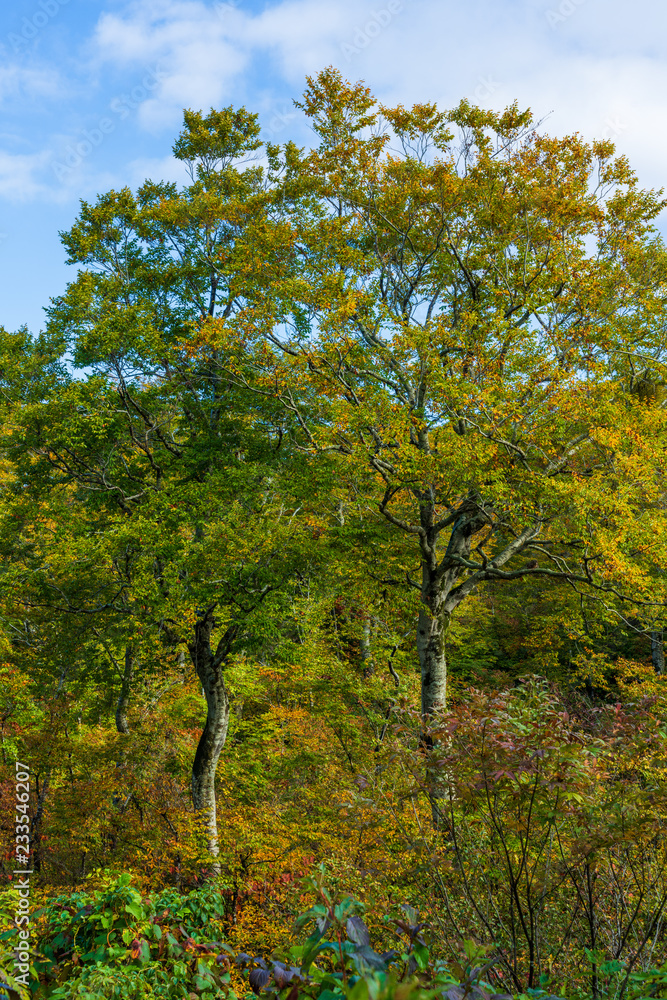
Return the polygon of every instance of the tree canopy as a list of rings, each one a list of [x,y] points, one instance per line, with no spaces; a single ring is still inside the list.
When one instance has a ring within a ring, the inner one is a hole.
[[[664,622],[667,551],[667,252],[657,228],[663,193],[646,190],[611,142],[549,137],[528,110],[386,106],[331,67],[309,79],[299,107],[317,137],[314,149],[262,142],[259,117],[243,108],[187,112],[172,151],[189,173],[186,186],[153,180],[85,202],[62,243],[77,274],[50,306],[42,334],[1,331],[0,592],[3,768],[22,753],[35,772],[29,837],[34,869],[44,884],[81,884],[89,874],[142,925],[116,927],[127,963],[153,961],[147,925],[166,927],[156,962],[174,958],[179,931],[122,880],[109,889],[109,868],[184,890],[210,880],[225,895],[224,931],[243,947],[262,938],[240,918],[254,891],[271,899],[274,938],[297,903],[257,882],[261,865],[292,864],[286,886],[332,854],[361,894],[367,881],[388,907],[396,885],[443,926],[500,948],[498,988],[536,989],[554,954],[581,984],[581,947],[589,950],[597,985],[601,963],[647,954],[667,904],[667,853],[645,824],[664,829]],[[345,916],[350,946],[369,947],[349,899],[336,911],[322,874],[309,886],[324,906],[319,940]],[[59,962],[80,960],[56,907],[44,932],[45,983]],[[418,918],[413,908],[403,977],[437,968],[416,957]],[[615,932],[602,885],[614,885],[628,926]],[[92,961],[97,899],[81,900]],[[339,935],[340,976],[377,958],[344,958]]]

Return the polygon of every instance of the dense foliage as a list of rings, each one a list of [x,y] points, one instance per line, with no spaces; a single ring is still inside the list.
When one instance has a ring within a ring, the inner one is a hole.
[[[187,113],[172,151],[190,172],[187,186],[150,181],[88,202],[62,240],[77,275],[50,308],[44,333],[0,331],[0,796],[2,822],[0,964],[8,990],[26,992],[12,970],[18,948],[15,833],[25,828],[31,866],[31,987],[38,997],[278,997],[282,1000],[394,1000],[667,996],[667,713],[663,645],[667,549],[666,408],[667,253],[655,227],[663,196],[644,189],[610,143],[546,137],[515,105],[500,115],[463,104],[448,113],[429,105],[389,108],[330,68],[309,81],[301,104],[320,143],[313,151],[262,144],[258,117],[240,108]],[[15,765],[29,767],[30,800],[15,813]]]

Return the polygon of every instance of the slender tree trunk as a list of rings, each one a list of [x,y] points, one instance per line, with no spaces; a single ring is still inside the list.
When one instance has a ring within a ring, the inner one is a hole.
[[[30,825],[30,848],[32,859],[32,866],[35,872],[39,874],[42,870],[41,837],[43,816],[50,783],[52,767],[48,766],[44,775],[41,790],[39,786],[39,775],[36,775],[36,783],[35,790],[37,797],[35,812]],[[60,675],[56,692],[56,699],[61,696],[70,666],[63,666]]]
[[[447,690],[447,668],[445,650],[445,635],[448,618],[445,607],[445,597],[450,581],[443,579],[442,564],[438,562],[438,546],[439,532],[434,525],[435,510],[431,503],[421,503],[421,523],[423,533],[420,538],[421,558],[421,604],[418,621],[416,642],[421,674],[421,711],[424,727],[432,715],[445,707]]]
[[[32,865],[33,869],[37,874],[41,874],[42,869],[41,838],[42,822],[46,799],[48,793],[51,771],[49,767],[43,779],[41,789],[39,787],[39,777],[37,774],[36,781],[35,790],[37,797],[35,812],[30,825],[30,848],[32,859]]]
[[[213,857],[217,858],[219,851],[215,787],[215,776],[219,757],[226,741],[229,723],[230,704],[224,680],[224,667],[235,633],[235,629],[228,629],[213,652],[211,645],[211,634],[215,626],[212,607],[196,625],[194,642],[189,646],[191,657],[203,690],[207,705],[207,719],[197,749],[192,771],[192,793],[194,809],[204,818],[208,849]],[[215,861],[212,867],[214,874],[219,874],[219,865]]]
[[[656,674],[661,675],[664,673],[665,664],[663,630],[655,631],[651,632],[651,653],[653,666]]]
[[[449,616],[446,612],[442,590],[443,583],[437,568],[425,554],[422,560],[422,576],[421,603],[417,631],[417,647],[421,676],[421,705],[422,727],[421,745],[426,753],[425,765],[426,773],[425,777],[431,808],[433,829],[437,830],[443,827],[443,813],[439,803],[442,798],[442,776],[433,755],[434,741],[428,727],[435,713],[445,708],[447,689],[447,667],[445,645],[445,636]]]
[[[369,616],[364,621],[362,629],[362,633],[359,641],[360,645],[360,659],[364,678],[370,678],[374,673],[374,665],[371,648],[371,621]]]
[[[128,645],[125,651],[124,671],[121,683],[121,688],[118,699],[115,714],[115,719],[117,732],[123,734],[128,734],[130,731],[126,715],[129,699],[135,664],[132,647]]]
[[[421,551],[422,558],[421,603],[417,633],[417,649],[421,672],[421,709],[424,720],[446,707],[447,685],[447,669],[445,639],[452,612],[465,595],[453,593],[462,571],[458,558],[469,559],[472,534],[485,522],[475,504],[469,517],[462,512],[453,525],[446,552],[439,557],[438,548],[440,529],[434,523],[435,510],[424,503],[421,513],[422,526]]]

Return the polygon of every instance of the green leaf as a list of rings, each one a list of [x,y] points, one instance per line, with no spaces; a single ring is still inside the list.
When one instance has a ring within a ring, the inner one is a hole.
[[[340,1000],[341,997],[345,996],[345,991],[341,988],[342,989],[334,991],[329,989],[323,990],[318,996],[318,1000]]]
[[[416,943],[412,951],[418,966],[422,971],[428,968],[430,953],[428,947]]]

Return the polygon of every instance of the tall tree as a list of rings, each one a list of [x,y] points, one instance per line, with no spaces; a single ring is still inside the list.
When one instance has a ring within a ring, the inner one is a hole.
[[[206,699],[207,717],[193,766],[193,805],[204,814],[210,852],[218,851],[214,780],[216,767],[226,737],[229,707],[223,673],[230,657],[262,640],[259,609],[269,595],[288,584],[290,544],[296,531],[283,499],[275,500],[281,468],[289,455],[270,414],[220,372],[215,350],[197,336],[201,325],[217,316],[231,318],[249,293],[231,262],[242,254],[244,230],[264,214],[268,183],[264,169],[237,165],[259,147],[257,117],[240,108],[208,113],[185,112],[185,126],[174,146],[174,154],[186,163],[192,183],[180,191],[173,185],[147,181],[135,195],[126,189],[101,195],[94,204],[82,203],[79,218],[62,238],[71,262],[81,268],[63,295],[52,303],[46,336],[34,344],[24,337],[25,368],[16,372],[16,338],[4,337],[3,360],[11,385],[26,386],[39,358],[47,351],[55,374],[39,393],[23,390],[9,447],[20,467],[20,479],[34,500],[51,495],[50,514],[79,526],[77,541],[46,564],[33,553],[28,561],[41,590],[23,594],[24,602],[46,606],[51,614],[93,626],[111,661],[119,668],[116,723],[123,732],[136,658],[149,670],[146,648],[188,649]],[[80,371],[73,373],[63,361],[68,355]]]
[[[664,605],[664,592],[650,568],[667,557],[664,494],[665,411],[651,398],[629,391],[648,365],[658,379],[665,368],[667,254],[653,223],[665,203],[659,193],[641,190],[634,172],[608,141],[586,143],[577,135],[556,140],[535,130],[531,115],[512,106],[501,115],[463,104],[447,114],[430,103],[411,108],[379,106],[366,87],[347,83],[331,68],[310,79],[301,105],[320,141],[318,149],[291,157],[273,224],[254,228],[255,285],[267,294],[207,328],[211,344],[236,354],[236,382],[280,401],[293,420],[295,447],[306,454],[336,456],[341,479],[351,481],[366,471],[364,503],[410,542],[402,582],[418,590],[421,602],[416,643],[422,678],[422,713],[426,717],[445,704],[447,675],[445,637],[453,611],[485,581],[560,580],[627,609]]]

